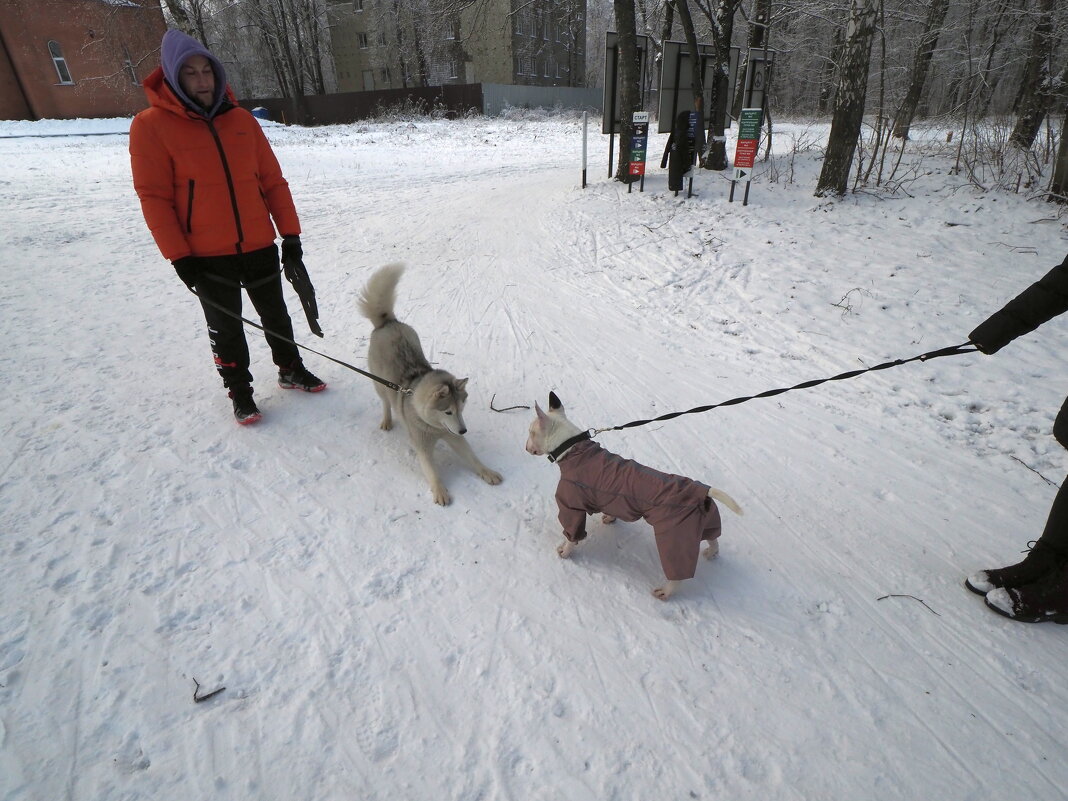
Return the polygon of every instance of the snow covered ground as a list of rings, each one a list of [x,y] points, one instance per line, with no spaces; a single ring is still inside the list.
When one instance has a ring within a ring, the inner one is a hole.
[[[470,380],[469,440],[505,483],[489,487],[439,448],[452,506],[434,506],[402,429],[380,432],[378,402],[369,380],[312,354],[305,360],[331,387],[320,396],[280,391],[261,336],[249,332],[262,423],[238,428],[213,370],[199,306],[155,250],[130,184],[124,120],[0,124],[0,135],[120,132],[112,136],[0,139],[0,323],[4,335],[0,483],[0,798],[10,801],[73,799],[463,799],[849,799],[1064,799],[1068,782],[1068,627],[1019,625],[995,615],[961,585],[966,573],[1012,562],[1041,529],[1068,460],[1049,432],[1066,390],[1065,317],[994,356],[955,356],[598,437],[609,450],[722,487],[746,509],[740,519],[725,511],[721,554],[666,604],[649,594],[662,576],[646,524],[590,525],[591,536],[569,562],[556,557],[555,466],[522,450],[531,412],[520,409],[556,390],[579,425],[603,428],[963,343],[975,325],[1064,257],[1068,233],[1055,207],[1018,196],[977,192],[931,147],[902,194],[862,193],[834,201],[813,198],[820,154],[793,144],[825,139],[826,128],[778,124],[773,161],[759,166],[748,206],[729,202],[722,176],[699,175],[693,199],[670,194],[658,160],[666,137],[653,135],[644,194],[607,179],[608,139],[591,131],[588,189],[580,188],[581,122],[572,117],[385,123],[268,131],[294,192],[327,339],[311,337],[293,300],[299,340],[363,367],[369,324],[356,312],[356,293],[378,265],[406,261],[397,312],[420,331],[430,359]],[[194,681],[220,695],[194,704]]]

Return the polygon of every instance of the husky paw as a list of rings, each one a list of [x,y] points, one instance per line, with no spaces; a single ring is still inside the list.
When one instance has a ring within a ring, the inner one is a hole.
[[[451,494],[443,487],[432,488],[433,497],[435,504],[446,506],[451,503]]]
[[[557,553],[561,558],[566,559],[570,557],[575,547],[575,543],[565,540],[566,541],[557,548]]]
[[[719,546],[718,541],[711,541],[703,552],[703,557],[707,560],[713,560],[719,555]]]
[[[384,431],[390,431],[393,426],[391,420],[384,420],[380,423],[379,428]]]
[[[617,518],[611,515],[606,514],[602,514],[601,519],[601,523],[606,525],[613,524]]]
[[[499,473],[487,468],[479,472],[479,476],[487,483],[491,485],[497,485],[502,482],[503,478]]]

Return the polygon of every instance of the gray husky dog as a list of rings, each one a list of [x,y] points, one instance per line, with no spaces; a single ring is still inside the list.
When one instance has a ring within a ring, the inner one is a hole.
[[[445,440],[473,471],[489,484],[496,485],[502,481],[502,475],[482,464],[464,438],[467,429],[462,415],[467,398],[467,378],[457,379],[449,372],[432,368],[425,356],[417,333],[412,327],[398,320],[394,313],[396,287],[405,267],[400,264],[392,264],[381,268],[371,276],[359,299],[360,310],[374,325],[367,356],[369,371],[411,392],[398,392],[376,382],[375,388],[382,402],[383,412],[380,429],[392,429],[394,413],[402,419],[437,504],[448,505],[452,499],[436,471],[432,458],[434,447],[439,439]]]

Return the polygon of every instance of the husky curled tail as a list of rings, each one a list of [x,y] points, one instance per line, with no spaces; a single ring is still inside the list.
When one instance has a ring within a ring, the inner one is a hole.
[[[404,271],[404,264],[395,263],[384,266],[374,273],[365,286],[359,298],[360,312],[371,321],[375,329],[379,329],[387,323],[397,320],[394,311],[396,300],[396,287]]]

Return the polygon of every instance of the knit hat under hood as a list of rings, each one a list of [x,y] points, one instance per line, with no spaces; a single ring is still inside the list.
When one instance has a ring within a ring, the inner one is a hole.
[[[227,84],[225,71],[221,62],[199,41],[178,30],[170,29],[164,34],[161,47],[161,65],[166,81],[179,99],[190,109],[203,114],[210,119],[215,115],[225,97]],[[185,93],[181,86],[179,78],[180,69],[189,58],[200,55],[206,57],[211,64],[215,77],[214,100],[210,109],[205,110]]]

